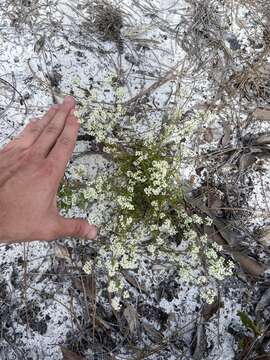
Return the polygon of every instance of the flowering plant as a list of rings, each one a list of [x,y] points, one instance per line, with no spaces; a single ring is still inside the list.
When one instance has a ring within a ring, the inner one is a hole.
[[[119,310],[121,299],[129,297],[128,287],[122,275],[123,271],[130,270],[137,271],[143,258],[147,258],[153,264],[162,263],[175,268],[181,278],[199,286],[209,287],[203,293],[207,301],[211,302],[215,295],[212,284],[228,275],[232,274],[233,264],[221,256],[222,247],[208,242],[206,235],[200,236],[195,230],[198,225],[212,223],[209,218],[192,213],[186,205],[182,175],[185,158],[189,151],[187,144],[188,139],[194,132],[200,120],[199,116],[182,123],[179,109],[167,117],[166,122],[156,122],[151,130],[137,119],[128,115],[127,110],[118,102],[123,96],[123,91],[117,90],[115,108],[106,109],[98,105],[93,111],[89,111],[94,104],[85,102],[83,107],[77,115],[84,119],[81,126],[102,145],[103,152],[110,161],[110,169],[98,175],[93,179],[83,180],[81,189],[73,196],[74,204],[90,210],[89,221],[99,226],[101,242],[97,247],[98,256],[94,259],[89,259],[84,266],[85,272],[91,273],[93,269],[106,269],[108,280],[108,290],[111,295],[111,303],[115,310]],[[76,171],[77,176],[84,171],[80,168]],[[138,130],[144,128],[143,133]]]

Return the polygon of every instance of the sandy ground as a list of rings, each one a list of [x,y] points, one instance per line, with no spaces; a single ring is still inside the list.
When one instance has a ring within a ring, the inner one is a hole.
[[[260,134],[269,132],[269,117],[264,120],[251,117],[256,108],[268,106],[270,97],[266,82],[262,96],[252,81],[256,79],[262,83],[269,72],[269,58],[263,42],[263,30],[266,19],[250,5],[232,1],[226,6],[220,1],[209,1],[218,11],[209,18],[202,11],[196,21],[194,10],[199,3],[180,1],[122,1],[120,5],[125,14],[120,43],[102,40],[91,27],[91,19],[84,6],[88,2],[30,0],[26,1],[2,1],[0,8],[1,15],[0,58],[0,141],[1,147],[21,130],[32,117],[40,116],[49,106],[71,93],[80,104],[92,91],[96,93],[99,102],[109,105],[114,103],[114,91],[110,77],[117,75],[122,79],[125,92],[123,101],[130,101],[147,88],[153,89],[144,100],[150,114],[148,123],[158,121],[164,111],[170,111],[181,100],[183,113],[200,111],[204,113],[201,126],[190,148],[199,155],[195,160],[191,159],[183,172],[183,177],[196,187],[203,183],[207,173],[211,178],[211,185],[225,194],[227,200],[221,206],[239,209],[232,216],[244,235],[245,254],[269,266],[269,239],[259,243],[259,233],[269,225],[269,163],[267,159],[268,143],[255,143]],[[93,294],[93,284],[84,286],[89,279],[82,270],[82,265],[92,250],[91,244],[75,239],[62,239],[53,243],[35,243],[0,247],[0,317],[1,321],[0,358],[4,360],[23,359],[87,359],[198,359],[199,353],[206,359],[255,359],[255,357],[239,357],[239,339],[251,333],[241,323],[237,312],[242,309],[255,319],[255,307],[268,285],[268,273],[255,277],[248,265],[236,261],[235,275],[220,284],[220,307],[209,320],[202,319],[202,304],[197,286],[176,277],[174,271],[153,271],[152,264],[145,262],[138,271],[130,273],[129,284],[133,297],[130,301],[139,316],[139,325],[135,334],[128,334],[128,325],[121,312],[116,318],[112,311],[106,294],[105,279],[97,280],[95,301]],[[85,155],[75,160],[76,156],[92,148],[89,141],[79,140],[75,150],[73,164],[85,164],[92,175],[101,165],[101,157]],[[174,68],[178,68],[179,80],[174,77],[153,87]],[[85,216],[85,212],[74,207],[66,213],[70,216]],[[241,72],[249,65],[254,74],[244,77]],[[192,34],[196,30],[200,41],[193,43]],[[93,320],[96,316],[96,334],[92,332]],[[259,325],[266,331],[268,325],[266,320]],[[264,70],[251,66],[257,61]],[[237,148],[226,158],[226,150]],[[243,157],[244,154],[254,154],[254,159]],[[263,318],[268,315],[266,302]],[[79,136],[83,139],[84,132],[82,128]],[[205,27],[200,29],[199,18]],[[210,30],[205,28],[210,21]]]

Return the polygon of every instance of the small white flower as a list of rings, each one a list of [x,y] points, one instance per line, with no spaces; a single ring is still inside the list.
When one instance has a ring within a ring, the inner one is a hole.
[[[209,218],[211,217],[206,217],[205,222],[206,225],[211,226],[213,223],[213,219]]]
[[[157,209],[158,209],[159,206],[158,201],[152,201],[151,204],[151,206]]]
[[[197,260],[198,259],[198,255],[200,250],[198,246],[194,245],[193,245],[190,251],[191,257],[192,255],[193,260]]]
[[[130,294],[129,293],[126,289],[123,294],[123,298],[125,299],[129,299],[130,298]]]
[[[124,269],[136,269],[138,266],[136,259],[137,260],[136,258],[131,259],[126,255],[124,255],[121,260],[120,262],[120,266]]]
[[[111,304],[112,306],[115,311],[119,311],[121,308],[120,302],[120,298],[118,297],[114,297],[113,299],[112,297]]]
[[[156,242],[159,246],[164,244],[164,239],[162,237],[158,236],[156,240]]]
[[[192,219],[195,224],[203,224],[203,219],[199,216],[197,214],[193,214],[195,215],[192,215]]]
[[[199,284],[203,285],[207,284],[207,277],[202,275],[202,277],[201,275],[198,279],[198,284],[201,285]]]
[[[133,186],[129,186],[128,185],[127,190],[129,193],[133,193],[134,191],[134,187]]]
[[[166,233],[171,236],[175,235],[177,232],[177,231],[173,225],[172,226],[171,221],[170,219],[166,219],[163,223],[159,228],[159,231],[162,233]]]
[[[92,261],[87,261],[84,265],[83,267],[83,271],[87,274],[88,274],[88,275],[92,273],[93,268],[93,264]]]
[[[128,226],[132,224],[133,220],[133,218],[132,217],[128,217],[126,220],[126,225]]]
[[[98,198],[98,195],[96,191],[93,187],[88,187],[88,188],[83,190],[83,194],[84,198],[88,200],[88,199],[92,199],[94,200]]]
[[[125,94],[125,90],[124,87],[118,87],[116,90],[115,95],[119,98],[123,98]]]
[[[110,280],[108,288],[108,292],[111,293],[117,292],[118,289],[117,288],[115,281],[111,280]]]
[[[212,304],[214,302],[216,295],[217,297],[217,293],[214,288],[209,288],[205,290],[204,290],[202,294],[201,293],[201,297],[209,304]]]
[[[208,242],[208,237],[205,233],[205,235],[202,235],[200,238],[200,239],[202,243],[202,244],[206,245]]]
[[[120,195],[119,195],[116,200],[119,206],[123,209],[134,210],[134,204],[133,206],[131,197],[127,197]]]
[[[157,224],[153,224],[150,226],[150,230],[153,231],[157,231],[159,228]]]
[[[156,247],[152,244],[150,245],[149,246],[148,244],[147,249],[151,255],[155,254],[156,250]]]

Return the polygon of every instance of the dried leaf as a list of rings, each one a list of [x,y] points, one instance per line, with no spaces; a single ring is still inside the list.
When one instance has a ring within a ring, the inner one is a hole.
[[[152,270],[155,271],[166,271],[166,270],[168,271],[173,268],[172,264],[163,262],[164,263],[157,263],[152,265]]]
[[[123,276],[124,276],[126,281],[131,285],[137,289],[138,291],[143,292],[147,294],[147,292],[145,288],[132,276],[126,271],[122,271]]]
[[[206,102],[201,102],[199,103],[195,103],[193,107],[193,109],[200,110],[207,110],[209,108],[210,104]]]
[[[202,310],[202,315],[205,321],[211,320],[209,319],[219,310],[222,305],[222,304],[218,298],[216,298],[216,300],[211,304],[205,304]]]
[[[147,335],[151,341],[158,344],[162,342],[163,338],[162,334],[157,331],[153,326],[144,322],[143,321],[142,325]]]
[[[262,296],[260,300],[257,304],[255,311],[257,313],[258,313],[264,310],[266,307],[270,305],[270,288],[269,290],[268,288]]]
[[[263,246],[268,247],[270,246],[270,227],[269,227],[265,229],[264,229],[262,234],[259,238],[258,240]]]
[[[222,246],[224,246],[228,245],[228,244],[216,229],[212,226],[208,226],[204,225],[204,233],[207,234],[209,240],[218,244]]]
[[[129,53],[125,54],[125,60],[126,60],[133,65],[138,66],[140,65],[140,60],[134,57],[136,56],[132,55],[134,54]]]
[[[61,345],[61,349],[63,356],[63,360],[86,360],[85,357],[82,356],[73,352],[62,346]]]
[[[55,255],[56,257],[65,259],[70,260],[70,254],[68,248],[65,246],[55,243]]]
[[[235,249],[237,248],[241,248],[245,241],[245,237],[230,224],[230,222],[219,219],[215,219],[214,222],[215,226],[217,227],[218,231],[221,236],[225,241],[228,244]]]
[[[43,36],[40,37],[36,42],[34,46],[34,50],[38,55],[44,47],[46,38],[44,34]]]
[[[259,145],[265,145],[270,144],[270,135],[268,134],[264,134],[266,135],[262,135],[258,137],[255,141],[256,144]]]
[[[229,144],[231,133],[231,128],[229,123],[227,122],[226,122],[223,127],[224,134],[223,135],[220,142],[223,147],[224,147]]]
[[[192,343],[195,345],[192,350],[193,356],[192,358],[195,360],[200,360],[205,353],[207,349],[207,339],[206,334],[205,327],[202,321],[199,321],[198,325],[197,323],[197,327],[195,335],[192,340]]]
[[[250,146],[250,147],[249,149],[251,154],[255,154],[260,155],[264,152],[263,149],[260,148],[256,146]]]
[[[204,131],[203,136],[203,140],[208,143],[211,143],[213,140],[213,132],[211,128],[207,127]]]
[[[250,153],[244,153],[246,154],[242,154],[239,161],[239,170],[242,171],[246,170],[247,168],[253,164],[256,160],[256,156]]]
[[[267,268],[265,265],[259,263],[254,259],[246,255],[243,255],[239,253],[234,253],[233,256],[235,260],[239,263],[243,271],[253,276],[259,276],[263,275],[263,274]]]
[[[96,297],[96,284],[95,279],[93,275],[89,275],[85,277],[84,276],[83,280],[79,278],[75,278],[73,281],[73,287],[78,290],[85,293],[88,297],[92,299]]]
[[[136,332],[138,324],[138,315],[136,310],[133,305],[129,304],[125,309],[123,313],[125,318],[127,321],[129,328],[131,334],[132,332],[132,334]]]
[[[220,208],[224,207],[222,206],[224,205],[222,200],[221,197],[218,192],[214,191],[210,191],[208,195],[208,205],[211,214],[218,217],[222,217],[223,213],[223,212]]]
[[[253,115],[256,120],[269,121],[270,119],[270,108],[258,108],[254,111]]]

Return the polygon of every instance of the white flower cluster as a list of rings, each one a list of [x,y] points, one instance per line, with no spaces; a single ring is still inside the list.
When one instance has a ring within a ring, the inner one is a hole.
[[[154,160],[152,163],[152,167],[150,171],[150,176],[151,186],[145,188],[144,191],[147,195],[158,195],[165,192],[169,184],[168,183],[168,174],[170,167],[170,166],[166,160]]]
[[[117,100],[114,107],[107,107],[104,105],[98,104],[97,93],[93,92],[91,96],[86,99],[82,100],[82,106],[75,111],[75,115],[78,119],[85,131],[90,135],[94,136],[98,142],[106,142],[106,144],[113,144],[118,141],[113,132],[116,127],[121,121],[125,112],[125,110],[122,106],[118,101],[122,99],[124,92],[123,88],[118,88],[116,91],[116,96]]]
[[[95,188],[91,186],[88,186],[87,188],[83,190],[83,195],[86,201],[87,200],[94,200],[98,199],[98,194]]]
[[[215,289],[210,287],[211,288],[204,289],[204,290],[201,294],[201,298],[205,300],[208,304],[212,304],[215,300],[215,299],[217,296],[218,295],[216,290]]]
[[[134,205],[132,203],[132,198],[129,196],[124,196],[121,195],[117,196],[116,200],[118,205],[119,205],[121,209],[134,210]]]
[[[233,270],[235,267],[233,263],[234,262],[229,261],[228,260],[226,264],[224,257],[219,256],[213,251],[209,250],[205,253],[208,259],[208,269],[209,275],[221,281],[225,279],[227,276],[231,276],[233,274]]]
[[[175,226],[173,226],[170,219],[168,218],[166,218],[164,222],[162,224],[158,229],[160,233],[165,233],[171,236],[175,235],[177,234],[177,230],[176,230]]]

